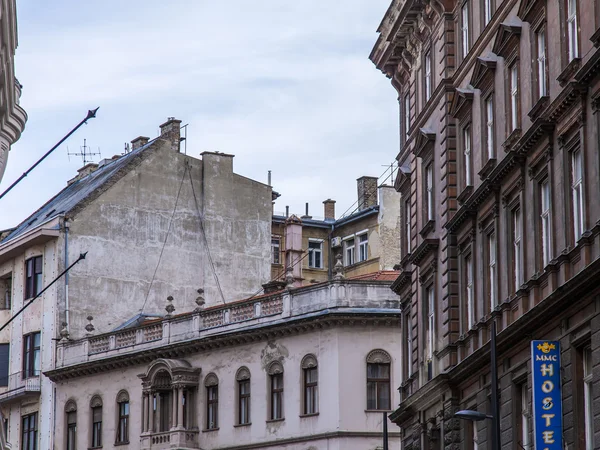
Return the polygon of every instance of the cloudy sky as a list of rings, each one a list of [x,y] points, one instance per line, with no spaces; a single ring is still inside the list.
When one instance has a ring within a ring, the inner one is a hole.
[[[206,150],[235,153],[234,170],[241,175],[265,182],[271,169],[274,189],[283,194],[276,204],[276,211],[283,211],[288,204],[292,212],[303,212],[305,202],[309,202],[311,215],[322,216],[323,199],[335,198],[338,216],[356,201],[356,178],[364,175],[379,176],[394,159],[398,148],[398,119],[396,95],[388,80],[367,59],[377,37],[376,29],[391,0],[306,0],[301,2],[232,0],[226,1],[192,0],[109,0],[81,2],[62,0],[43,3],[17,0],[19,37],[15,72],[24,89],[21,104],[29,115],[26,131],[12,149],[1,187],[2,191],[84,117],[88,109],[100,106],[97,119],[91,120],[20,184],[0,203],[0,229],[14,226],[67,184],[82,164],[81,157],[67,157],[67,151],[77,152],[84,139],[105,158],[122,153],[125,143],[139,135],[158,136],[158,125],[171,115],[188,124],[187,154],[196,156]]]

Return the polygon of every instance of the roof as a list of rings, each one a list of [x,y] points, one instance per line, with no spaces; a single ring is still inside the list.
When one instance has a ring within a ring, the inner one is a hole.
[[[123,168],[129,163],[138,155],[150,146],[155,140],[114,160],[106,163],[93,172],[67,186],[40,208],[21,223],[9,234],[0,243],[4,243],[17,237],[57,216],[65,214],[69,212],[114,176],[119,170]]]
[[[349,277],[348,280],[376,281],[395,281],[399,275],[401,271],[379,271],[373,273],[365,274],[352,277]]]
[[[379,205],[375,205],[355,212],[347,216],[342,217],[336,220],[328,219],[322,220],[305,218],[299,217],[304,226],[310,226],[331,229],[332,224],[334,228],[359,219],[379,212]],[[272,221],[276,223],[285,223],[288,217],[281,215],[275,215],[272,216]]]

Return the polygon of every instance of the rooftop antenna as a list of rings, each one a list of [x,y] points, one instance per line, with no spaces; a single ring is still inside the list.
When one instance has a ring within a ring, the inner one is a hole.
[[[390,163],[392,164],[386,165],[382,165],[382,167],[389,167],[390,171],[391,171],[390,175],[391,179],[391,185],[394,186],[394,174],[395,170],[394,166],[394,162]],[[387,170],[386,171],[387,173]]]
[[[83,145],[84,146],[80,146],[80,152],[76,152],[70,153],[68,147],[67,148],[68,156],[81,156],[83,161],[83,166],[87,165],[88,163],[92,162],[92,157],[98,155],[101,157],[101,153],[99,147],[97,152],[93,152],[87,144],[85,137]]]
[[[125,144],[124,142],[124,151],[122,155],[125,155],[131,152],[130,144],[126,142]]]
[[[183,129],[184,135],[183,137],[180,137],[180,143],[183,142],[184,142],[184,154],[188,155],[187,154],[187,130],[188,124],[186,124],[182,126],[181,125],[180,130]]]

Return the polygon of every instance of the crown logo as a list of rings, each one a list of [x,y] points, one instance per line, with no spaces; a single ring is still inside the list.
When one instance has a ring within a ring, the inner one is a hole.
[[[548,353],[552,350],[555,350],[556,348],[555,344],[550,344],[547,342],[542,343],[544,344],[538,344],[537,346],[538,350],[542,351],[544,353]]]

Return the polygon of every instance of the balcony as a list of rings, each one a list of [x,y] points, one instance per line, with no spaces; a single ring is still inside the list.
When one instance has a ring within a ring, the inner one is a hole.
[[[5,391],[0,393],[0,404],[11,402],[26,396],[39,395],[41,382],[40,381],[40,372],[36,371],[32,377],[24,378],[22,372],[15,373],[8,376],[8,385]]]
[[[142,434],[141,439],[141,449],[146,450],[153,450],[174,448],[191,449],[200,449],[199,442],[199,434],[198,430],[191,430],[171,429],[173,430],[162,432],[157,432],[149,434]]]

